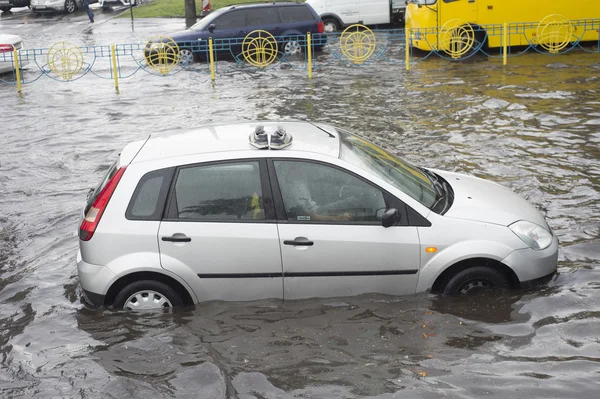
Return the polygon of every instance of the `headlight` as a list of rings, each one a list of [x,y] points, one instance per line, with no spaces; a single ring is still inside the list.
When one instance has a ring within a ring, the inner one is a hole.
[[[528,221],[521,220],[516,222],[509,226],[509,227],[514,233],[534,250],[542,250],[548,247],[552,241],[552,234],[544,228],[538,225]]]

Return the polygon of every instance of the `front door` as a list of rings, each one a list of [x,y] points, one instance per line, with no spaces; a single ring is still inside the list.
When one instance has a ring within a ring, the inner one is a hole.
[[[176,173],[168,204],[167,217],[161,222],[158,236],[162,266],[183,278],[191,285],[200,301],[217,299],[238,300],[249,300],[265,298],[281,298],[283,288],[281,258],[277,227],[270,201],[265,195],[269,192],[266,169],[259,166],[265,161],[249,160],[191,165],[180,168]]]
[[[381,215],[396,200],[379,188],[348,172],[327,164],[293,160],[273,160],[271,166],[277,178],[272,180],[278,211],[278,224],[283,264],[285,298],[325,297],[346,296],[375,292],[400,295],[414,293],[416,288],[420,260],[419,239],[416,226],[407,226],[406,209],[400,209],[401,219],[398,225],[387,228],[382,227]]]
[[[237,57],[240,55],[243,41],[248,32],[246,26],[246,12],[243,10],[232,10],[225,13],[213,21],[214,29],[212,32],[208,32],[208,37],[213,37],[215,52],[219,55],[227,57]]]

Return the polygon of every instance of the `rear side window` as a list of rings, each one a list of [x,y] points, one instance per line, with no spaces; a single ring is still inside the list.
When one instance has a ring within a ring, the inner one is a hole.
[[[152,220],[157,221],[162,219],[162,217],[170,183],[174,172],[174,168],[170,168],[150,172],[143,176],[137,186],[133,194],[126,212],[126,218],[129,220]]]
[[[248,27],[265,25],[276,24],[281,22],[279,15],[275,7],[261,7],[259,8],[254,8],[246,10],[247,14],[247,23]]]
[[[192,166],[180,169],[174,188],[174,195],[172,199],[169,214],[169,218],[204,221],[257,220],[265,220],[259,165],[258,161],[244,161],[241,162]]]
[[[226,29],[243,28],[246,24],[244,11],[240,10],[233,10],[235,11],[228,12],[223,15],[217,19],[214,23],[216,29]]]
[[[303,6],[289,6],[284,7],[280,7],[281,18],[283,22],[294,22],[314,20],[315,18],[308,8],[309,7]]]
[[[115,161],[109,168],[102,179],[99,184],[95,189],[91,189],[88,194],[86,201],[86,205],[84,214],[87,214],[91,206],[97,198],[102,190],[112,178],[118,170],[118,161]]]

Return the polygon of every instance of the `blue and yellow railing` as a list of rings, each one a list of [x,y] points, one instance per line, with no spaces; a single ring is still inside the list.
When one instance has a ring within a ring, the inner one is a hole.
[[[305,72],[310,79],[314,72],[335,64],[364,67],[376,62],[402,66],[409,71],[412,63],[435,56],[454,61],[463,60],[478,54],[488,57],[502,58],[505,65],[509,57],[518,56],[530,51],[546,54],[563,54],[578,49],[589,52],[600,52],[600,20],[586,20],[568,21],[556,16],[550,16],[538,23],[508,23],[500,25],[473,26],[463,21],[454,20],[437,29],[371,30],[361,25],[353,25],[340,33],[276,37],[265,31],[255,31],[242,38],[226,39],[211,39],[207,41],[177,42],[166,36],[153,37],[147,43],[82,46],[60,41],[49,48],[20,50],[0,53],[0,62],[12,63],[15,72],[4,79],[0,78],[0,83],[15,84],[20,93],[23,86],[45,78],[66,82],[77,80],[89,75],[112,81],[117,92],[120,82],[139,74],[169,76],[185,71],[194,71],[207,74],[214,81],[219,73],[243,67],[261,70],[285,65]],[[323,49],[330,56],[319,56]],[[28,71],[24,73],[19,69],[26,65]],[[218,62],[225,59],[235,62]],[[415,48],[421,49],[417,55]]]

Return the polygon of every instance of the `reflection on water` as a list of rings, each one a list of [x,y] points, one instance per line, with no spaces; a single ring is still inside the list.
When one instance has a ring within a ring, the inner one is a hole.
[[[62,397],[345,398],[530,397],[596,397],[600,350],[597,334],[600,329],[600,102],[598,98],[600,55],[580,53],[554,57],[530,55],[513,59],[505,68],[496,60],[479,59],[463,64],[433,59],[414,64],[408,74],[402,67],[382,64],[356,68],[330,66],[318,71],[310,83],[302,70],[278,69],[257,73],[237,71],[219,75],[213,86],[205,74],[183,73],[167,78],[141,76],[121,81],[121,95],[115,94],[110,81],[88,78],[68,84],[46,80],[28,86],[20,99],[11,86],[0,85],[0,99],[8,110],[1,123],[0,195],[0,385],[7,397]],[[81,303],[74,262],[77,245],[77,225],[85,194],[126,143],[162,129],[190,127],[210,120],[304,118],[336,124],[361,133],[415,164],[474,174],[508,186],[541,209],[561,242],[560,273],[547,287],[521,292],[461,298],[446,298],[424,295],[395,298],[379,295],[293,302],[211,303],[170,313],[133,314],[88,308]],[[328,62],[326,53],[316,63]]]

